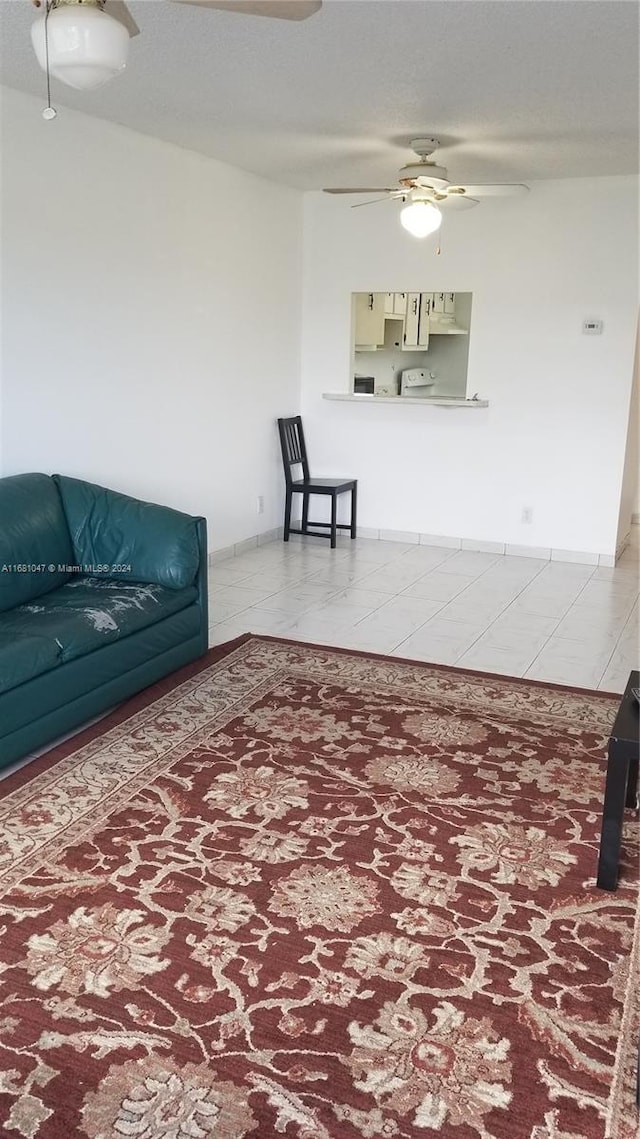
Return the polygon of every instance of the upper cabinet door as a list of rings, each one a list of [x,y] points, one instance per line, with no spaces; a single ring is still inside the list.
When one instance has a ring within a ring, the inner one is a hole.
[[[430,321],[431,311],[433,300],[433,294],[429,293],[420,293],[419,320],[419,328],[418,343],[421,348],[428,348],[429,343]]]
[[[407,294],[402,292],[390,292],[385,294],[385,317],[395,318],[404,318],[406,313],[406,300]]]
[[[420,295],[418,292],[409,292],[407,298],[404,340],[403,347],[407,348],[412,347],[417,347],[419,342]]]
[[[381,293],[357,293],[356,297],[355,310],[355,343],[356,349],[360,346],[380,346],[384,344],[385,301],[387,294]]]

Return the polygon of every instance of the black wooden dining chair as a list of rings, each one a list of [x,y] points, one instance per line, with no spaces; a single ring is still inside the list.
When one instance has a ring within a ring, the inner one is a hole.
[[[353,479],[311,478],[309,468],[301,417],[297,416],[290,418],[279,418],[278,422],[286,485],[284,525],[284,542],[288,541],[291,533],[330,538],[331,548],[336,548],[337,530],[349,530],[352,539],[356,538],[357,480]],[[331,522],[310,522],[308,518],[310,495],[331,496]],[[351,519],[349,524],[338,524],[337,519],[337,497],[344,492],[351,492]],[[292,499],[294,494],[303,494],[301,529],[291,528]],[[301,467],[302,478],[292,476],[294,467]],[[310,526],[318,528],[310,531]]]

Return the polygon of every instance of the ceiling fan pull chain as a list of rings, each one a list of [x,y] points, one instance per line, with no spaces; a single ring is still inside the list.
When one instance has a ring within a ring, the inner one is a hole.
[[[48,22],[53,0],[46,0],[44,36],[45,40],[46,70],[47,94],[47,107],[43,110],[42,115],[45,120],[49,121],[55,118],[57,114],[56,110],[51,106],[51,82],[49,62],[49,45]]]

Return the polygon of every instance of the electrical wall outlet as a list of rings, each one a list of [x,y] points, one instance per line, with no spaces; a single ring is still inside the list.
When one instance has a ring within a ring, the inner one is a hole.
[[[522,509],[521,519],[522,523],[527,524],[531,524],[533,520],[533,508],[529,506],[524,506]]]
[[[257,514],[264,514],[264,496],[260,495],[257,497],[256,504]]]

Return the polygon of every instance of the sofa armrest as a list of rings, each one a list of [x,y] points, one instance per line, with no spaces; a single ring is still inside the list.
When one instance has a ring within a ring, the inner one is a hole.
[[[202,613],[201,626],[203,637],[202,651],[206,652],[208,645],[208,554],[207,523],[205,518],[198,516],[195,520],[200,557],[198,573],[195,584],[198,590],[198,603]]]
[[[206,524],[204,534],[205,546],[204,555],[201,548],[202,534],[198,519],[173,509],[139,500],[95,484],[61,475],[54,475],[71,535],[75,560],[80,572],[92,575],[159,584],[176,590],[198,583],[203,558],[206,585]]]

